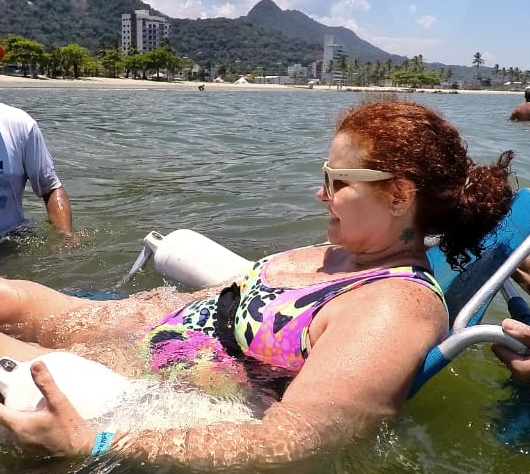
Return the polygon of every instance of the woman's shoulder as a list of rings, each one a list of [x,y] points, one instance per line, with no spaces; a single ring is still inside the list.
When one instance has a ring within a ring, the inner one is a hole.
[[[386,327],[422,324],[427,324],[437,331],[447,331],[448,315],[442,292],[436,284],[425,284],[422,279],[408,278],[384,278],[375,280],[369,284],[363,285],[352,291],[345,292],[327,308],[328,317],[334,318],[334,313],[343,312],[350,314],[353,319],[367,320],[374,324],[380,324]],[[400,272],[404,271],[400,267]]]

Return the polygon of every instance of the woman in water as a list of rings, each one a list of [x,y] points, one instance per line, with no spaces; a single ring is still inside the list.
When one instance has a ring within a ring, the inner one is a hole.
[[[323,164],[324,182],[316,196],[328,209],[328,243],[286,251],[258,261],[242,281],[223,290],[212,289],[191,295],[173,295],[167,290],[119,301],[94,302],[73,298],[31,282],[3,280],[0,285],[0,322],[7,335],[0,339],[3,354],[27,361],[48,350],[73,348],[82,355],[85,345],[127,346],[128,352],[122,359],[100,356],[99,360],[120,373],[136,376],[147,358],[151,372],[169,369],[182,359],[185,347],[208,347],[216,360],[243,355],[270,366],[284,367],[294,375],[292,381],[259,421],[209,424],[188,428],[102,433],[83,420],[57,388],[43,363],[33,363],[32,376],[47,400],[49,408],[33,414],[21,414],[0,405],[0,422],[12,431],[21,449],[42,454],[74,456],[113,450],[122,453],[144,451],[152,458],[169,455],[175,462],[201,468],[232,465],[249,467],[301,459],[361,436],[403,407],[414,377],[428,350],[442,340],[448,332],[448,318],[443,295],[429,268],[424,239],[428,235],[440,235],[440,246],[455,269],[482,251],[481,241],[508,211],[513,194],[508,180],[512,152],[504,153],[493,166],[474,164],[457,129],[434,111],[422,105],[391,100],[373,103],[348,111],[339,120],[327,162]]]

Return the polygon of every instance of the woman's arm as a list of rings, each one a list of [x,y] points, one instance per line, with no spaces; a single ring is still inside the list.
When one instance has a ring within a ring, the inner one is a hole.
[[[176,463],[189,465],[195,468],[211,468],[230,465],[255,465],[286,462],[304,456],[322,445],[316,433],[310,433],[318,423],[330,424],[332,420],[324,418],[317,412],[306,422],[296,408],[291,409],[281,402],[267,412],[263,420],[255,423],[221,423],[184,430],[145,430],[141,432],[115,433],[112,439],[112,451],[125,454],[142,452],[151,460],[165,455],[171,457]],[[17,445],[23,452],[35,455],[81,457],[91,454],[96,438],[96,431],[90,423],[83,420],[59,390],[44,363],[35,361],[30,370],[36,384],[46,398],[47,407],[37,412],[19,412],[0,404],[0,423],[12,432]]]
[[[174,430],[116,433],[111,448],[125,453],[143,451],[152,459],[165,454],[180,463],[207,468],[219,466],[262,466],[300,459],[363,435],[383,418],[395,413],[403,404],[414,376],[427,350],[437,342],[447,329],[447,319],[440,301],[431,291],[415,283],[383,280],[337,297],[323,308],[311,327],[312,349],[306,362],[285,393],[282,401],[273,405],[259,423],[223,423],[197,427],[184,431]],[[89,453],[96,434],[57,393],[52,380],[38,366],[35,379],[38,386],[47,385],[43,393],[51,395],[50,408],[41,416],[14,413],[0,406],[0,422],[14,431],[23,447],[42,439],[43,452],[72,455]]]

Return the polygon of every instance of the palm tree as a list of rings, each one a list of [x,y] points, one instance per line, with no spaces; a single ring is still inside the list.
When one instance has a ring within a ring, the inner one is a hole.
[[[447,69],[445,73],[446,81],[449,82],[450,82],[453,75],[453,72],[451,68]]]
[[[356,57],[353,62],[353,74],[356,75],[357,80],[356,83],[359,83],[360,79],[360,71],[359,73],[361,66],[359,61]]]
[[[529,80],[530,76],[530,72],[529,70],[525,70],[521,77],[522,81],[522,86],[527,88]]]
[[[381,62],[378,60],[374,63],[373,77],[375,81],[377,86],[381,85],[381,80],[384,76],[385,71],[383,66]]]
[[[352,84],[352,80],[353,74],[355,71],[355,66],[353,62],[348,62],[346,66],[346,74],[347,76],[346,85],[349,86]]]
[[[495,78],[497,78],[499,74],[500,68],[499,64],[495,64],[492,70],[492,73]],[[498,80],[494,81],[498,83]]]
[[[367,62],[363,65],[362,70],[362,85],[365,86],[369,85],[371,80],[372,64],[369,60],[368,62]]]
[[[522,73],[519,67],[515,67],[514,72],[515,77],[515,81],[520,82],[521,82],[521,75]]]
[[[420,53],[420,55],[414,56],[412,59],[412,71],[415,72],[422,72],[425,70],[425,66],[423,61],[423,57]]]
[[[392,59],[389,58],[385,63],[387,78],[389,80],[390,80],[393,67],[393,64]]]
[[[344,82],[344,78],[346,74],[347,68],[347,64],[346,55],[341,55],[340,57],[339,64],[339,68],[341,72],[341,86]]]
[[[479,71],[479,67],[486,61],[482,58],[482,54],[480,52],[476,52],[473,57],[472,65],[476,67],[476,72],[474,76],[474,80],[473,84],[474,88],[476,85],[476,81],[479,76],[478,73]]]

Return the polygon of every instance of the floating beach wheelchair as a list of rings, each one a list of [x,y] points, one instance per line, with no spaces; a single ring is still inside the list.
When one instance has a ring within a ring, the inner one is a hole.
[[[521,354],[528,354],[528,347],[504,333],[500,325],[480,324],[487,308],[496,294],[500,291],[507,303],[508,311],[511,317],[530,324],[530,309],[511,282],[510,277],[523,260],[530,254],[530,218],[527,213],[530,208],[530,188],[518,191],[512,203],[511,211],[499,224],[495,233],[484,241],[485,250],[480,259],[473,259],[465,266],[466,272],[459,273],[451,269],[440,249],[436,245],[428,250],[428,257],[435,276],[444,293],[449,311],[451,335],[429,352],[426,359],[415,380],[409,396],[413,395],[428,380],[465,349],[473,344],[485,342],[500,343]]]
[[[512,318],[530,323],[530,311],[524,299],[518,295],[509,277],[530,252],[530,219],[527,214],[530,207],[530,188],[518,191],[513,201],[511,211],[498,225],[497,232],[484,241],[485,251],[480,259],[473,258],[465,267],[466,271],[462,273],[452,270],[439,247],[433,246],[427,252],[434,273],[445,295],[449,311],[451,327],[450,335],[441,343],[429,352],[413,384],[409,397],[415,394],[423,384],[466,348],[476,343],[487,342],[500,343],[521,354],[529,352],[526,346],[504,333],[500,325],[481,324],[484,313],[495,295],[501,291],[508,304],[508,310]],[[128,280],[153,257],[155,269],[169,280],[183,284],[188,287],[197,288],[217,285],[245,272],[253,263],[201,234],[188,229],[179,229],[165,236],[155,232],[149,233],[144,240],[144,247],[124,281]]]
[[[451,269],[440,249],[434,246],[428,250],[428,256],[435,275],[445,293],[451,324],[451,333],[443,342],[431,349],[416,377],[409,395],[410,398],[433,376],[466,348],[475,343],[488,342],[500,343],[521,354],[529,353],[527,347],[503,332],[500,325],[481,324],[484,313],[499,289],[507,301],[511,317],[530,323],[530,311],[524,299],[518,295],[509,280],[510,276],[526,256],[530,254],[530,220],[527,215],[530,204],[530,188],[518,192],[513,201],[510,214],[499,224],[497,232],[484,242],[485,251],[480,259],[473,259],[465,267],[467,271],[460,273]],[[153,231],[145,237],[143,249],[124,281],[128,280],[153,257],[155,269],[169,279],[193,288],[218,285],[246,272],[253,263],[199,233],[186,229],[180,229],[165,236]],[[124,394],[142,393],[141,389],[130,381],[99,364],[68,353],[53,352],[40,357],[49,367],[61,388],[86,420],[96,418],[112,409]],[[37,410],[43,406],[44,399],[33,383],[29,370],[31,362],[21,362],[5,357],[0,359],[0,392],[6,405],[25,411]],[[97,398],[86,387],[100,386],[106,387]],[[237,416],[250,416],[244,409]]]

